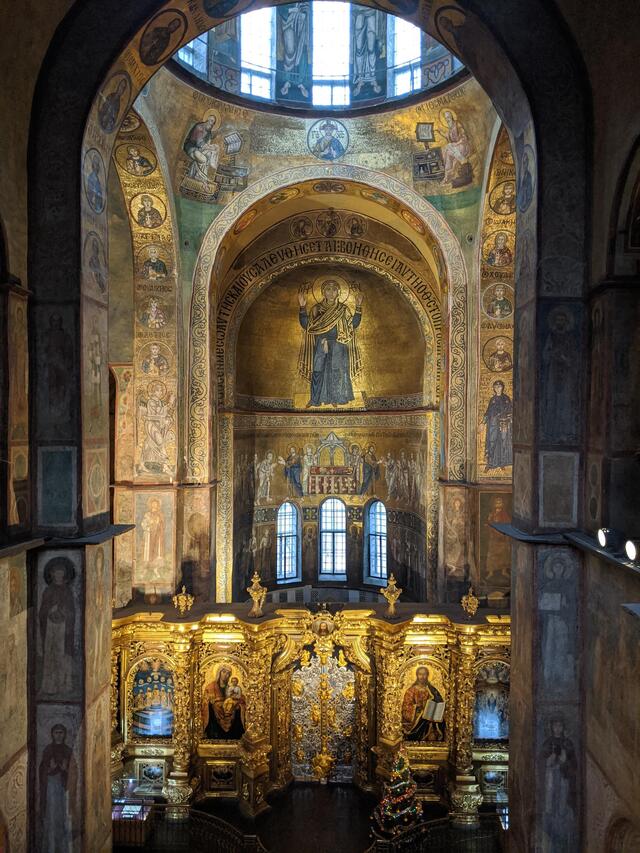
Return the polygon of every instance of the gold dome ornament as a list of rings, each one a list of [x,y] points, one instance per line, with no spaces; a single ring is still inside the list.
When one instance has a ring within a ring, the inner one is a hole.
[[[468,593],[461,598],[461,606],[470,618],[473,617],[478,609],[479,603],[479,599],[474,594],[472,585],[470,585]]]
[[[184,616],[191,608],[194,602],[194,596],[186,592],[186,587],[183,585],[180,593],[175,594],[172,599],[174,605],[179,612],[180,616]]]
[[[395,616],[395,605],[402,592],[402,588],[397,587],[397,583],[393,574],[389,575],[387,587],[380,592],[388,602],[388,608],[386,614],[388,616]]]
[[[266,599],[267,589],[260,584],[260,577],[258,572],[254,572],[251,586],[247,588],[247,590],[253,602],[252,606],[248,616],[258,618],[263,615],[262,609]]]

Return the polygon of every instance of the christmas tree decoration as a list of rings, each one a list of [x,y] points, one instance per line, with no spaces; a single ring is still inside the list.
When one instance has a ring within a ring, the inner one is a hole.
[[[374,827],[374,833],[387,837],[391,837],[413,826],[422,819],[422,806],[416,795],[417,787],[411,775],[409,764],[405,755],[400,751],[395,759],[391,772],[389,782],[385,783],[383,797],[373,813]]]

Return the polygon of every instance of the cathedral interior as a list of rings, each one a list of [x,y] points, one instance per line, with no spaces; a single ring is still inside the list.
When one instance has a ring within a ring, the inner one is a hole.
[[[586,4],[573,0],[380,0],[279,2],[275,0],[50,0],[3,11],[0,113],[0,609],[0,852],[101,853],[114,849],[336,853],[463,850],[476,853],[631,853],[640,849],[640,89],[637,84],[640,10],[628,0]]]

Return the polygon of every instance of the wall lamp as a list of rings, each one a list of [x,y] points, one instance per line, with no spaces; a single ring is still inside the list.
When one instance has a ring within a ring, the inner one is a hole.
[[[640,564],[640,539],[628,539],[625,544],[625,552],[627,557],[630,561],[635,563]]]
[[[624,551],[626,538],[621,532],[607,527],[601,527],[597,533],[597,539],[600,547],[614,553],[621,553]]]

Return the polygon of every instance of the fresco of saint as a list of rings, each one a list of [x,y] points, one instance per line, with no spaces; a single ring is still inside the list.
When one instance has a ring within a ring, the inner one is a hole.
[[[50,560],[44,571],[44,580],[47,585],[42,597],[38,615],[40,632],[42,659],[42,678],[40,688],[41,695],[50,697],[69,693],[73,688],[73,661],[75,650],[75,604],[71,585],[75,575],[74,565],[66,558],[60,557]]]
[[[319,138],[312,149],[312,153],[320,159],[330,161],[336,160],[343,156],[345,152],[345,148],[341,141],[336,137],[337,126],[335,122],[328,120],[322,124],[321,129],[324,135]]]
[[[310,398],[306,408],[328,404],[335,406],[343,405],[354,400],[352,380],[361,373],[362,364],[355,333],[361,322],[363,296],[356,292],[356,308],[353,314],[344,302],[340,300],[340,287],[338,282],[328,277],[321,285],[322,300],[307,310],[307,291],[299,293],[299,320],[304,332],[299,358],[298,368],[301,375],[310,382]]]

